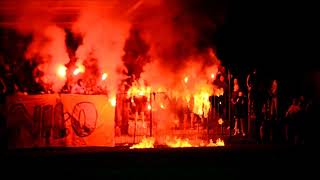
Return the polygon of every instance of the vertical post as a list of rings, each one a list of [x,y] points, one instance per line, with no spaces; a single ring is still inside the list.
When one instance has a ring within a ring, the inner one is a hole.
[[[135,114],[134,128],[134,132],[133,143],[135,143],[136,132],[137,124],[137,115]],[[137,112],[136,111],[136,113],[137,113]]]
[[[250,90],[248,90],[248,98],[247,96],[248,100],[247,102],[248,104],[248,117],[247,118],[248,128],[247,133],[249,138],[251,135],[251,103],[250,94]]]
[[[208,138],[207,141],[208,139],[208,143],[210,138],[209,137],[209,115],[207,118],[207,133]]]
[[[216,96],[214,93],[213,100],[213,123],[216,119]],[[214,128],[212,129],[214,130]],[[214,131],[214,132],[215,132],[216,131]]]
[[[208,141],[209,143],[209,112],[208,112],[206,120],[207,131]],[[204,125],[202,126],[206,127]],[[204,120],[203,123],[204,124]],[[204,118],[205,118],[205,117],[204,116]]]
[[[232,126],[232,120],[233,118],[231,116],[231,78],[230,69],[228,69],[228,96],[229,94],[228,99],[228,118],[230,123],[229,128],[230,126],[229,131],[229,137],[231,141],[231,136],[232,138],[231,134],[232,132],[231,128],[232,130],[231,124]]]
[[[150,137],[152,137],[152,131],[153,127],[152,120],[153,122],[152,113],[152,94],[153,94],[151,91],[150,96],[150,107],[151,105],[150,112],[150,128],[149,126],[150,130]]]

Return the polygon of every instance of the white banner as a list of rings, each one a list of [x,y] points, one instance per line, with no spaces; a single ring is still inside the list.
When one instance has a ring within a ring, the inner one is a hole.
[[[111,105],[106,96],[102,95],[84,95],[62,94],[47,94],[45,95],[11,96],[7,97],[6,104],[7,110],[6,115],[7,123],[9,148],[44,147],[50,147],[54,146],[67,147],[96,146],[114,146],[114,119],[115,109]]]

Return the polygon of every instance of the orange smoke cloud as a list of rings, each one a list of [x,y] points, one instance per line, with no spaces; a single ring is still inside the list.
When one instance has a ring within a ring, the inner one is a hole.
[[[167,0],[112,0],[108,1],[100,0],[85,1],[69,0],[62,1],[30,0],[23,1],[17,0],[10,0],[11,7],[15,14],[15,28],[24,34],[32,34],[33,37],[25,56],[39,63],[38,67],[44,74],[42,81],[47,84],[54,82],[52,88],[57,92],[64,83],[65,79],[57,77],[57,68],[68,63],[69,59],[66,46],[64,28],[71,28],[72,34],[80,36],[83,40],[74,53],[77,59],[77,63],[86,66],[84,77],[94,77],[96,81],[102,81],[101,74],[108,72],[108,78],[103,78],[110,92],[114,94],[120,81],[126,77],[122,75],[126,70],[121,59],[124,54],[124,47],[131,27],[136,27],[140,30],[144,40],[150,47],[147,52],[152,62],[143,67],[142,78],[148,82],[153,89],[181,89],[181,80],[188,75],[187,91],[192,91],[195,84],[200,78],[201,83],[209,78],[214,79],[216,73],[220,63],[213,52],[204,52],[202,48],[198,48],[199,40],[203,39],[201,30],[205,29],[214,31],[214,22],[210,22],[200,13],[191,12],[189,6],[197,1]],[[211,47],[205,44],[205,48]],[[91,62],[93,66],[88,67]]]
[[[104,72],[108,72],[108,78],[102,78],[107,81],[109,90],[114,94],[122,77],[118,69],[124,69],[121,59],[124,53],[123,49],[125,41],[128,35],[129,27],[129,22],[119,15],[118,13],[120,7],[114,6],[109,2],[105,3],[101,0],[98,4],[88,3],[84,8],[80,10],[80,15],[76,22],[73,24],[72,31],[76,34],[81,35],[83,39],[82,43],[76,51],[76,56],[79,60],[79,64],[84,64],[85,60],[92,58],[96,59],[96,65],[100,74]],[[101,74],[97,78],[101,79]]]
[[[33,32],[33,40],[29,46],[26,52],[25,57],[30,60],[36,60],[38,63],[38,69],[45,74],[40,78],[44,84],[50,87],[54,92],[58,92],[64,85],[66,80],[65,73],[66,69],[62,70],[61,67],[65,67],[63,66],[70,61],[66,50],[65,39],[65,34],[64,30],[54,25],[50,26],[44,27],[41,30]]]

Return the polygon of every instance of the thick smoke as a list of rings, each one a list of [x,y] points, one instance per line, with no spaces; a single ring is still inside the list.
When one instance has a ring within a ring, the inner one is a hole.
[[[44,74],[41,80],[48,84],[53,83],[55,92],[59,90],[68,78],[62,78],[57,75],[57,66],[68,64],[69,59],[65,39],[65,23],[74,35],[82,37],[82,42],[74,53],[78,63],[86,65],[92,63],[87,70],[98,84],[101,80],[102,73],[107,73],[108,77],[106,81],[109,89],[113,92],[117,89],[118,83],[122,80],[126,70],[122,58],[126,53],[125,45],[132,29],[138,29],[144,41],[148,47],[144,55],[148,56],[149,60],[140,67],[143,71],[141,77],[152,86],[172,89],[178,87],[187,75],[192,83],[194,77],[202,81],[218,70],[221,62],[209,51],[210,45],[205,34],[209,32],[213,34],[217,23],[207,17],[206,12],[199,11],[199,4],[207,3],[207,1],[177,0],[113,0],[109,1],[101,0],[87,0],[79,1],[75,0],[55,1],[25,0],[27,1],[11,0],[11,5],[16,17],[16,29],[24,34],[32,34],[32,40],[25,55],[28,59],[39,63],[39,68]],[[208,12],[219,8],[212,8]]]
[[[25,54],[25,58],[38,65],[37,69],[41,74],[35,74],[35,79],[37,83],[41,83],[45,89],[57,92],[62,88],[65,83],[66,79],[64,75],[66,69],[65,69],[64,65],[69,62],[69,59],[65,42],[66,35],[64,29],[56,25],[53,21],[52,13],[46,7],[50,7],[50,2],[40,1],[12,1],[13,5],[13,11],[16,12],[16,23],[14,28],[23,35],[32,35],[32,40],[28,46]]]
[[[201,4],[194,1],[183,1],[177,0],[171,1],[162,0],[155,4],[143,6],[136,11],[140,12],[134,17],[140,29],[142,29],[145,40],[150,45],[150,49],[149,53],[151,57],[151,63],[144,66],[144,70],[141,77],[149,82],[152,86],[174,88],[181,85],[184,78],[188,76],[190,80],[190,88],[194,87],[195,83],[203,83],[199,81],[207,81],[211,74],[216,74],[220,65],[220,62],[212,49],[212,44],[203,44],[203,39],[210,38],[203,34],[209,30],[211,30],[214,35],[215,26],[213,20],[208,19],[205,12],[199,12],[195,9],[189,7],[193,5]],[[195,82],[191,82],[193,79]]]
[[[141,5],[134,17],[135,26],[139,28],[145,40],[149,45],[150,49],[148,53],[151,58],[151,62],[143,66],[143,71],[140,76],[142,79],[146,80],[151,87],[153,91],[160,92],[165,91],[170,97],[171,101],[175,99],[179,102],[186,103],[193,95],[195,104],[192,111],[201,116],[203,111],[205,115],[209,111],[203,108],[202,103],[209,104],[208,96],[216,92],[217,89],[212,82],[215,78],[221,65],[220,60],[216,57],[213,45],[203,40],[210,37],[202,34],[209,32],[213,34],[215,30],[215,22],[207,18],[205,13],[198,12],[191,7],[193,4],[197,4],[195,1],[163,0],[153,4],[149,4]],[[176,108],[170,106],[155,113],[154,118],[159,120],[157,126],[158,132],[158,136],[169,135],[167,130],[177,125],[176,122]],[[155,106],[165,100],[159,98],[159,93]]]
[[[32,35],[33,35],[33,39],[31,43],[28,47],[27,51],[25,55],[27,59],[37,61],[38,65],[38,68],[44,75],[40,77],[43,84],[49,87],[55,92],[57,92],[64,86],[66,78],[63,74],[65,73],[65,69],[64,65],[69,62],[69,58],[66,50],[65,41],[65,34],[64,30],[56,26],[52,25],[52,26],[43,27],[39,32],[35,31]]]
[[[76,51],[76,57],[78,58],[78,62],[82,64],[87,60],[93,58],[97,60],[96,63],[98,70],[96,78],[98,82],[102,81],[101,77],[103,73],[108,73],[107,83],[109,90],[114,93],[119,83],[123,78],[120,73],[124,68],[121,58],[124,53],[123,49],[125,41],[128,35],[130,25],[128,21],[123,17],[119,13],[120,6],[116,6],[116,4],[105,3],[101,2],[96,4],[88,4],[81,8],[79,17],[73,25],[72,31],[76,34],[82,35],[82,43]]]

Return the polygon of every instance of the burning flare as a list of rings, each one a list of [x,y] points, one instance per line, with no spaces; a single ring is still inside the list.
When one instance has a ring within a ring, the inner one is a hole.
[[[64,79],[66,76],[66,72],[67,68],[63,65],[59,65],[57,69],[57,74],[59,77]]]
[[[144,137],[143,138],[139,144],[136,144],[130,147],[130,149],[139,149],[150,148],[154,148],[154,146],[155,138],[151,137],[148,138]]]
[[[79,74],[80,73],[84,73],[85,72],[85,68],[81,63],[80,65],[78,62],[77,67],[73,72],[73,73],[75,76]]]
[[[112,107],[116,107],[116,97],[114,95],[111,99],[110,97],[110,100],[109,100],[112,106]]]
[[[214,79],[215,77],[214,73],[211,74],[211,79]]]
[[[187,83],[188,83],[189,78],[188,77],[187,75],[184,79],[184,82]]]
[[[108,74],[107,73],[103,73],[101,78],[102,80],[106,80],[108,76]]]

